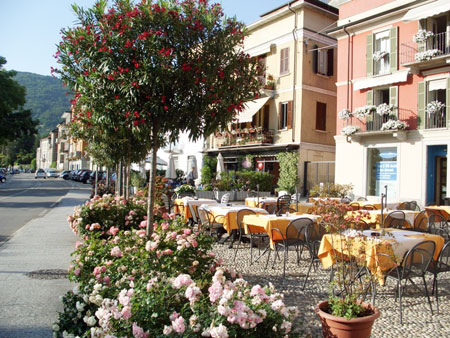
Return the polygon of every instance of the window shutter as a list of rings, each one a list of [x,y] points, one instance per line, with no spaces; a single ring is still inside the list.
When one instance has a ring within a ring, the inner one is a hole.
[[[366,104],[369,105],[373,105],[373,90],[370,90],[366,92]],[[368,129],[370,128],[367,128],[369,124],[372,124],[373,118],[373,113],[371,114],[366,116],[366,128]]]
[[[394,27],[390,29],[390,53],[389,57],[390,65],[390,69],[391,73],[397,71],[398,67],[398,50],[397,52],[398,44],[398,27]]]
[[[264,108],[264,113],[262,127],[266,130],[270,129],[269,128],[270,107],[269,105],[265,105]]]
[[[290,51],[289,47],[285,49],[285,68],[284,72],[287,73],[289,72],[289,51]]]
[[[316,75],[318,72],[318,49],[317,51],[318,45],[314,45],[313,48],[313,58],[312,63],[313,71]]]
[[[293,101],[289,101],[287,105],[287,128],[290,129],[292,128],[292,119]]]
[[[332,48],[327,50],[327,59],[328,57],[327,64],[328,68],[327,70],[327,74],[328,76],[332,76],[334,71],[334,49]]]
[[[373,75],[373,34],[369,34],[367,37],[366,46],[366,76],[368,77]]]
[[[282,129],[282,103],[279,103],[278,119],[278,129]]]
[[[450,78],[447,78],[446,96],[446,118],[447,128],[450,124]]]
[[[395,106],[393,112],[394,114],[397,118],[397,120],[399,116],[398,97],[398,86],[393,86],[389,88],[389,103]]]
[[[326,104],[321,102],[316,102],[316,125],[315,129],[318,130],[326,131]]]
[[[425,82],[419,82],[418,85],[418,96],[417,100],[418,104],[417,110],[418,122],[418,128],[420,129],[424,129],[425,127],[425,107],[426,103],[425,98]]]
[[[280,74],[283,74],[284,72],[284,55],[285,49],[281,49],[280,54]]]

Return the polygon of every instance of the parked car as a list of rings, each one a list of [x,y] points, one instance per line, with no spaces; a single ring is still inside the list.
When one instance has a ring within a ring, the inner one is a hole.
[[[90,170],[86,170],[81,173],[79,177],[79,181],[86,184],[90,176],[91,172]]]
[[[6,176],[3,171],[0,171],[0,181],[1,183],[5,183],[6,181]]]
[[[46,172],[47,177],[52,178],[57,178],[59,175],[58,171],[55,169],[49,168],[51,169],[47,169]]]
[[[39,178],[43,178],[45,179],[47,178],[46,171],[45,173],[44,169],[38,169],[35,174],[35,179]]]
[[[87,182],[89,184],[94,184],[96,178],[96,172],[94,171],[92,172],[91,172],[90,176]],[[100,171],[98,173],[98,182],[100,182],[104,177],[104,172]]]
[[[64,170],[59,174],[59,178],[68,179],[69,173],[70,175],[70,170]]]

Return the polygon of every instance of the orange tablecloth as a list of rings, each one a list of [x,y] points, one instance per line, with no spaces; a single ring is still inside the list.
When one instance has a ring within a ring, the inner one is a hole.
[[[415,245],[423,241],[430,240],[435,242],[436,247],[433,259],[437,259],[444,244],[444,240],[441,236],[404,230],[392,229],[386,229],[384,230],[392,235],[381,238],[375,238],[370,236],[371,230],[363,231],[362,234],[367,236],[348,237],[343,235],[335,234],[326,234],[322,239],[318,255],[324,267],[327,268],[336,263],[336,253],[354,257],[365,264],[369,269],[378,279],[383,285],[385,273],[402,261],[404,254]],[[389,257],[379,255],[380,253],[389,255]]]
[[[203,204],[218,204],[217,201],[209,199],[196,199],[186,198],[182,198],[180,199],[175,199],[174,212],[177,214],[183,215],[186,220],[187,220],[193,217],[192,216],[189,207],[186,203],[190,203],[193,207],[196,212],[198,207]]]
[[[381,222],[381,210],[360,210],[356,211],[351,211],[346,214],[352,216],[360,216],[361,220],[364,220],[371,228],[375,228],[379,229]],[[401,210],[405,213],[405,222],[404,224],[406,228],[412,228],[414,224],[414,219],[420,211]],[[387,215],[390,211],[383,211],[383,218],[385,219]]]
[[[266,210],[259,208],[251,208],[247,206],[241,205],[227,206],[215,205],[207,206],[207,210],[215,217],[215,221],[223,224],[223,226],[228,233],[232,230],[238,229],[237,220],[237,211],[244,209],[250,209],[254,211],[258,214],[267,214]]]
[[[263,206],[272,205],[276,205],[277,203],[277,198],[261,198],[259,199],[259,203],[257,206],[257,199],[255,198],[246,198],[245,202],[245,206],[246,205],[250,207],[257,207],[262,208],[263,204],[265,205]],[[311,211],[311,208],[315,208],[313,203],[299,202],[298,205],[298,212],[305,214]],[[291,203],[290,206],[291,209],[297,210],[297,203]]]
[[[291,221],[297,218],[306,217],[312,219],[315,223],[321,216],[306,214],[297,215],[285,216],[278,217],[274,215],[247,215],[243,217],[243,220],[246,233],[249,233],[249,227],[252,233],[259,232],[266,232],[269,236],[271,241],[271,245],[273,248],[273,240],[281,240],[278,233],[274,232],[275,236],[276,237],[272,238],[272,229],[277,228],[283,233],[285,233],[288,225]]]
[[[450,206],[429,206],[425,208],[426,211],[428,216],[430,216],[432,214],[437,214],[442,216],[447,220],[449,220],[450,218]]]

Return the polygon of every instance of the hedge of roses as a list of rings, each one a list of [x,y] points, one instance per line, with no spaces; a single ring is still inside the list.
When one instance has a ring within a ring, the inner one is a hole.
[[[272,287],[251,286],[232,272],[225,269],[211,251],[213,240],[209,235],[195,232],[180,219],[167,216],[154,225],[154,232],[148,240],[143,229],[119,230],[115,227],[106,232],[92,231],[83,243],[77,241],[73,262],[69,270],[69,279],[78,285],[62,298],[64,308],[53,328],[55,337],[162,337],[167,336],[200,337],[283,337],[290,334],[292,320],[296,313],[295,308],[288,308],[283,304],[282,295],[276,293]],[[78,223],[87,223],[82,218]]]

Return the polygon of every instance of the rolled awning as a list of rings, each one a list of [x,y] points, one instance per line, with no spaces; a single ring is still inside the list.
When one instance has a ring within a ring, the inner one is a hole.
[[[440,14],[446,12],[450,10],[450,0],[438,0],[412,9],[407,12],[402,19],[402,21],[407,22],[414,21],[426,18]]]
[[[244,104],[245,106],[244,110],[236,116],[236,118],[240,124],[241,123],[252,122],[253,114],[254,116],[269,99],[271,97],[264,97],[251,101],[249,101]]]
[[[407,80],[409,70],[405,70],[401,71],[392,74],[381,76],[371,77],[362,79],[354,80],[353,90],[358,90],[375,87],[396,83],[408,81]]]
[[[442,78],[444,79],[432,80],[428,81],[428,89],[429,91],[440,90],[445,90],[447,86],[447,80],[446,78]]]

